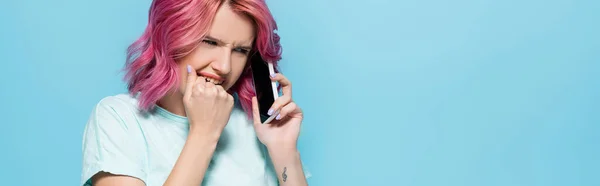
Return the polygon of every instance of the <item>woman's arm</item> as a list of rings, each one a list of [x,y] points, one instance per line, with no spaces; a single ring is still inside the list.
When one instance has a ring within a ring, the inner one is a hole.
[[[183,101],[186,115],[190,124],[188,137],[181,153],[176,163],[164,185],[165,186],[201,185],[206,171],[211,160],[221,134],[227,124],[234,105],[234,101],[233,96],[225,91],[223,87],[207,81],[203,78],[198,78],[192,67],[187,65],[188,76]]]
[[[204,176],[214,152],[220,135],[205,135],[199,132],[193,131],[192,128],[189,133],[188,138],[178,159],[175,165],[165,183],[164,186],[198,185],[202,183]]]
[[[284,147],[279,149],[269,149],[269,154],[273,162],[277,175],[279,181],[279,185],[284,186],[307,186],[307,183],[302,166],[299,151],[295,148],[285,149]]]
[[[254,127],[258,138],[267,148],[277,174],[278,179],[281,186],[307,186],[307,181],[302,166],[299,152],[297,149],[297,142],[303,118],[303,111],[292,101],[291,94],[291,82],[283,75],[278,73],[272,75],[271,80],[281,83],[283,95],[275,100],[269,112],[280,110],[279,114],[274,121],[264,124],[261,123],[258,105],[258,101],[256,97],[252,97],[253,113]]]

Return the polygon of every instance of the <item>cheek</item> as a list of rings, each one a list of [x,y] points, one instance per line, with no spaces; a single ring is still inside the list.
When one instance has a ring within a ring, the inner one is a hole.
[[[187,68],[187,64],[189,64],[195,69],[206,66],[211,60],[211,56],[212,57],[214,52],[200,46],[194,50],[186,56],[177,61],[180,75],[179,76],[180,79],[179,84],[178,91],[182,94],[186,93],[185,92],[187,81],[187,74],[188,76]]]

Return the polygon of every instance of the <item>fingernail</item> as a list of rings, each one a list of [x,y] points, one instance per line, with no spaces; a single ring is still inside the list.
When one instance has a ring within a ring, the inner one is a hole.
[[[273,109],[270,109],[269,108],[268,113],[269,116],[273,114]]]
[[[280,120],[281,119],[281,115],[279,113],[276,118],[276,120]]]
[[[274,74],[269,75],[273,78],[277,75],[275,74]]]
[[[187,65],[187,69],[188,73],[191,73],[192,71],[192,69],[190,65]]]

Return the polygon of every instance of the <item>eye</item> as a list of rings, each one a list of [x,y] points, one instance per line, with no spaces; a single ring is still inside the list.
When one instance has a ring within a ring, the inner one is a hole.
[[[247,55],[249,52],[249,50],[242,48],[237,48],[233,50],[236,52],[241,53],[245,55]]]
[[[209,40],[203,40],[202,42],[210,45],[217,46],[217,42]]]

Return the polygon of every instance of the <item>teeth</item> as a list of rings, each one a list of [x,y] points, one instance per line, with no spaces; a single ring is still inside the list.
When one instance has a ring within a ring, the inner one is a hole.
[[[216,85],[220,85],[224,82],[221,81],[218,81],[212,78],[207,77],[203,76],[200,77],[202,77],[209,81],[210,82]]]

